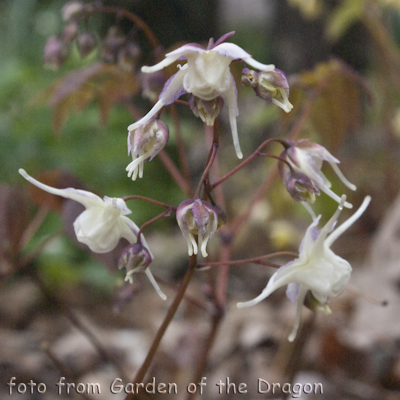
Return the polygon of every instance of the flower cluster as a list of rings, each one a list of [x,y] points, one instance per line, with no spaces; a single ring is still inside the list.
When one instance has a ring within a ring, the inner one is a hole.
[[[275,69],[275,65],[265,65],[255,60],[245,51],[235,44],[224,41],[235,32],[231,32],[224,35],[216,43],[211,39],[206,49],[198,44],[187,44],[167,54],[164,60],[151,67],[145,66],[141,68],[143,73],[152,73],[160,70],[179,60],[186,59],[187,63],[183,65],[178,64],[178,72],[167,81],[154,107],[141,119],[128,127],[129,132],[146,123],[165,106],[172,103],[182,95],[188,93],[195,97],[190,101],[196,106],[192,106],[193,112],[209,125],[213,124],[217,113],[221,107],[221,97],[228,108],[229,118],[234,145],[238,159],[243,157],[240,147],[237,128],[236,118],[238,114],[236,88],[234,79],[230,71],[230,64],[235,60],[242,60],[252,67],[269,74],[272,79],[265,77],[261,82],[271,81],[274,86],[268,98],[287,112],[292,108],[287,98],[288,90],[286,79],[281,71]],[[283,102],[275,100],[275,96],[272,92],[279,92],[279,96],[283,97]],[[274,78],[279,75],[279,79]]]
[[[235,32],[229,32],[215,42],[211,38],[206,48],[194,43],[186,44],[167,54],[163,60],[152,66],[142,66],[141,71],[149,76],[154,73],[153,80],[159,83],[160,71],[176,62],[187,61],[183,64],[177,64],[177,72],[167,80],[155,104],[145,116],[128,127],[128,155],[133,157],[126,170],[133,181],[143,177],[144,162],[153,160],[166,145],[169,139],[169,130],[167,124],[159,119],[161,111],[165,106],[173,103],[184,94],[188,94],[188,104],[196,117],[200,117],[206,125],[213,126],[222,108],[226,104],[235,151],[240,160],[243,156],[240,146],[236,119],[238,115],[236,84],[230,69],[232,62],[239,60],[256,70],[242,69],[241,84],[252,88],[257,96],[289,113],[293,107],[289,100],[289,85],[285,74],[273,65],[263,64],[255,60],[243,48],[225,41]],[[277,159],[281,178],[292,198],[303,203],[313,218],[300,245],[298,258],[280,267],[271,278],[262,293],[252,300],[236,304],[240,308],[254,305],[263,300],[280,287],[287,285],[287,298],[297,303],[295,323],[288,340],[293,341],[299,328],[303,304],[310,298],[317,308],[329,313],[329,298],[338,296],[344,289],[350,277],[352,268],[348,262],[337,255],[331,249],[332,244],[342,234],[363,214],[370,201],[370,196],[366,197],[360,207],[346,222],[334,229],[343,207],[352,208],[352,204],[346,202],[346,195],[339,196],[331,190],[331,184],[321,170],[324,161],[328,162],[342,182],[351,190],[356,190],[355,186],[346,179],[337,165],[339,161],[323,147],[306,139],[296,141],[273,139],[283,144],[284,150]],[[145,272],[160,297],[166,299],[149,269],[153,256],[142,233],[133,221],[126,216],[131,212],[122,198],[102,198],[83,190],[53,188],[35,180],[21,169],[20,174],[31,183],[50,193],[77,201],[86,207],[73,223],[78,242],[86,244],[93,252],[104,253],[114,250],[121,239],[127,240],[129,244],[120,255],[118,269],[126,268],[126,281],[132,283],[134,273]],[[209,172],[216,153],[211,152],[200,183],[193,198],[182,201],[176,209],[176,221],[186,241],[189,255],[208,257],[207,244],[224,221],[223,214],[212,198]],[[65,30],[63,39],[52,38],[46,47],[46,58],[59,66],[66,57],[65,43],[69,43],[76,38],[82,54],[87,54],[94,45],[90,37],[78,36],[75,30],[78,19],[84,17],[88,7],[79,2],[70,2],[63,7],[64,20],[68,22],[69,30]],[[103,42],[101,57],[108,62],[125,62],[129,70],[141,52],[115,27],[111,28]],[[321,216],[316,216],[309,204],[314,202],[321,191],[339,203],[337,210],[326,224],[318,231],[318,226]],[[151,79],[144,87],[147,98],[153,98]],[[170,207],[162,216],[176,207]],[[204,191],[200,197],[200,191],[204,186]]]

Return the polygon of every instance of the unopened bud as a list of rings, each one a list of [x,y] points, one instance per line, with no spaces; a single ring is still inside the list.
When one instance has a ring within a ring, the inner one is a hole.
[[[104,61],[112,63],[116,62],[118,53],[121,48],[126,42],[126,38],[117,26],[111,26],[108,32],[102,43],[101,56]]]
[[[44,61],[46,66],[52,69],[58,69],[62,66],[66,59],[68,55],[69,49],[67,45],[57,36],[51,36],[48,40],[45,46],[44,51]]]
[[[133,282],[132,275],[137,272],[142,272],[149,266],[152,261],[152,257],[148,249],[140,243],[136,243],[127,247],[122,253],[119,259],[118,264],[118,269],[126,268],[126,276],[125,280],[131,283]]]
[[[71,22],[66,25],[65,26],[62,33],[62,41],[69,44],[73,42],[76,38],[78,34],[78,24],[75,22]]]
[[[244,68],[242,72],[241,83],[245,86],[249,86],[253,88],[257,96],[265,100],[272,102],[281,108],[286,112],[290,112],[293,107],[288,99],[289,93],[289,86],[285,74],[280,70],[275,68],[273,71],[262,71],[258,72]]]
[[[128,42],[119,50],[118,55],[118,63],[119,67],[127,71],[132,71],[136,65],[138,60],[141,55],[141,49],[136,43],[132,42]]]
[[[90,32],[83,32],[78,35],[77,40],[77,46],[80,54],[82,58],[84,58],[91,53],[91,51],[95,48],[97,43],[96,39],[92,33]]]

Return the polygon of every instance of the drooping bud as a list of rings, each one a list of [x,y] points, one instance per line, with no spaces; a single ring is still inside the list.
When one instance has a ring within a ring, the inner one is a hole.
[[[77,46],[80,54],[82,58],[84,58],[91,53],[91,52],[96,46],[97,42],[95,37],[92,32],[86,31],[88,32],[83,32],[78,34],[77,39]]]
[[[70,44],[77,38],[78,32],[78,25],[77,23],[73,21],[65,25],[61,37],[62,35],[62,41],[65,43]]]
[[[286,148],[281,154],[280,158],[286,160],[287,163],[281,161],[279,167],[282,179],[286,185],[290,183],[289,188],[295,193],[297,184],[299,190],[313,191],[313,187],[316,189],[324,192],[336,201],[340,202],[341,198],[330,189],[331,185],[321,170],[323,161],[327,161],[332,167],[340,179],[346,186],[352,190],[356,190],[356,186],[349,182],[344,176],[337,165],[340,162],[322,146],[307,139],[301,139],[295,142],[287,141]],[[348,208],[352,208],[351,203],[345,202],[344,206]],[[299,177],[292,174],[295,173],[300,173],[300,179],[296,181]],[[291,184],[289,181],[290,179],[296,179]],[[311,183],[303,177],[308,177]]]
[[[275,68],[273,71],[262,71],[258,72],[244,68],[242,72],[241,83],[245,86],[249,86],[253,88],[257,96],[263,99],[271,102],[283,109],[286,112],[290,112],[293,107],[288,98],[289,94],[289,86],[285,74],[280,70]]]
[[[141,48],[135,42],[129,41],[120,49],[118,53],[117,60],[119,67],[127,71],[132,71],[136,65],[141,54]]]
[[[120,257],[118,263],[118,269],[126,268],[126,274],[125,281],[129,281],[129,283],[133,284],[133,279],[132,274],[139,272],[145,272],[151,283],[158,294],[163,300],[166,300],[166,295],[162,291],[153,276],[149,268],[148,268],[152,261],[153,257],[144,240],[143,244],[139,242],[132,244],[125,248]]]
[[[148,249],[140,243],[135,243],[125,248],[120,257],[118,263],[118,269],[126,268],[126,276],[125,281],[132,283],[132,274],[143,271],[149,266],[153,259]]]
[[[61,8],[61,11],[63,20],[67,22],[70,21],[79,15],[85,9],[85,5],[82,3],[78,1],[71,1],[67,3]]]
[[[115,63],[117,59],[118,52],[125,43],[126,42],[126,38],[117,26],[112,26],[108,31],[106,36],[102,42],[101,57],[105,62]]]
[[[213,126],[215,120],[219,114],[220,111],[223,106],[224,102],[221,96],[219,96],[211,100],[204,100],[190,93],[189,100],[189,105],[191,109],[196,117],[200,117],[203,122],[210,126]]]
[[[164,148],[168,141],[169,137],[169,129],[166,123],[153,117],[149,122],[133,130],[129,131],[128,138],[128,156],[131,152],[133,160],[126,168],[128,172],[128,177],[132,176],[132,180],[136,180],[138,175],[141,179],[143,176],[143,163],[146,161],[150,161]]]
[[[65,61],[67,57],[69,52],[69,48],[60,38],[56,36],[51,36],[48,40],[45,46],[44,51],[44,60],[46,67],[56,70],[62,66]]]
[[[287,191],[295,201],[300,201],[310,203],[314,203],[317,195],[321,194],[320,193],[316,186],[313,183],[306,175],[300,172],[296,172],[287,168],[283,167],[284,163],[282,161],[278,166],[282,181],[286,186]]]
[[[210,238],[216,231],[218,227],[218,211],[209,202],[198,199],[190,199],[182,202],[178,207],[176,214],[177,221],[182,233],[186,240],[188,245],[188,253],[190,257],[194,254],[198,254],[198,249],[199,247],[203,258],[208,256],[206,249],[207,244]],[[198,235],[198,244],[195,239],[194,235]]]

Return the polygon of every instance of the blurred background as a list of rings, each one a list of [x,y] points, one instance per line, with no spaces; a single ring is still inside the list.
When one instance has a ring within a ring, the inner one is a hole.
[[[239,95],[239,137],[245,157],[270,136],[284,139],[297,128],[299,138],[309,138],[321,144],[341,160],[341,170],[359,189],[347,195],[356,208],[368,193],[373,201],[361,219],[335,245],[335,252],[350,262],[355,270],[348,290],[332,302],[332,317],[305,312],[300,341],[290,346],[286,340],[295,313],[282,290],[263,303],[244,312],[236,308],[236,302],[255,297],[265,286],[272,272],[268,268],[252,265],[230,268],[229,303],[205,371],[209,384],[202,398],[233,398],[218,394],[214,383],[226,377],[249,384],[249,398],[293,398],[288,394],[257,394],[257,378],[273,382],[323,382],[324,395],[301,395],[308,399],[398,399],[400,388],[400,273],[399,258],[400,206],[399,193],[400,83],[400,0],[333,0],[138,0],[102,1],[104,7],[121,7],[138,15],[150,27],[160,44],[154,51],[147,37],[121,13],[92,13],[76,26],[63,21],[61,9],[67,1],[2,0],[0,19],[0,168],[1,172],[0,211],[0,398],[10,395],[7,383],[13,375],[17,382],[45,382],[47,393],[13,394],[16,398],[53,399],[60,375],[74,382],[101,382],[102,394],[86,398],[123,399],[123,394],[110,394],[109,383],[116,377],[133,377],[167,309],[140,276],[131,287],[123,284],[124,273],[116,268],[117,254],[98,257],[77,245],[68,229],[77,211],[62,201],[56,204],[28,186],[17,172],[20,167],[51,185],[80,187],[111,198],[138,193],[177,206],[185,197],[158,158],[145,165],[144,178],[133,182],[124,175],[129,159],[126,146],[127,126],[134,121],[135,112],[145,114],[164,85],[164,75],[149,83],[139,72],[141,65],[151,65],[167,52],[189,41],[206,45],[211,36],[216,40],[226,32],[236,31],[231,40],[264,64],[273,64],[287,74],[294,111],[287,115],[256,97],[251,89],[240,86],[241,62],[231,64]],[[236,240],[233,255],[237,259],[283,250],[296,251],[310,218],[289,196],[277,178],[265,197],[259,201]],[[209,324],[205,312],[192,301],[183,303],[149,374],[160,382],[177,382],[182,398]],[[145,232],[156,259],[152,268],[171,298],[186,269],[186,244],[172,217],[154,224]],[[172,133],[166,151],[177,165],[176,131],[180,126],[195,180],[200,177],[207,154],[201,121],[183,106],[177,106],[178,126],[172,111],[164,115]],[[228,217],[245,213],[250,199],[271,169],[271,160],[258,160],[223,187]],[[221,112],[221,173],[237,166],[225,111]],[[132,218],[139,226],[160,212],[153,204],[131,202]],[[199,273],[188,290],[193,298],[207,299],[206,281]],[[322,194],[314,207],[327,221],[337,204]],[[324,170],[339,195],[344,188],[328,165]],[[82,397],[64,392],[56,398]],[[48,44],[51,36],[65,41]],[[342,220],[350,216],[352,211],[344,210]],[[134,112],[127,99],[133,100]]]

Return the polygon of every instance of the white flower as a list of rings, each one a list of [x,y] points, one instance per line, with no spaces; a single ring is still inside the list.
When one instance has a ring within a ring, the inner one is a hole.
[[[28,181],[46,192],[76,201],[82,204],[86,209],[77,218],[73,224],[76,236],[78,241],[87,245],[94,253],[106,253],[112,251],[117,245],[120,239],[124,238],[132,244],[137,242],[137,236],[139,229],[135,223],[126,216],[131,213],[124,200],[120,198],[110,198],[106,196],[102,199],[98,196],[88,191],[70,188],[62,189],[53,188],[38,181],[27,174],[25,170],[19,168],[19,173]],[[145,272],[159,295],[165,300],[166,296],[161,292],[148,267]],[[142,247],[147,248],[147,244],[142,233],[141,238]],[[151,252],[148,250],[149,254],[152,260]]]
[[[316,230],[321,215],[309,226],[300,246],[298,258],[279,268],[269,281],[266,287],[259,296],[250,301],[236,304],[240,308],[255,305],[267,297],[273,292],[284,285],[288,285],[287,296],[292,302],[297,301],[297,307],[294,327],[289,337],[290,342],[295,339],[300,322],[302,307],[308,290],[322,306],[327,305],[328,297],[335,297],[343,291],[350,277],[352,269],[349,263],[334,253],[330,248],[334,241],[352,225],[363,213],[372,199],[367,195],[360,207],[347,221],[331,232],[345,203],[346,196],[343,194],[337,211],[320,231]]]
[[[243,158],[239,143],[237,130],[236,117],[238,115],[236,86],[229,67],[232,61],[241,59],[254,68],[263,71],[271,71],[275,69],[274,65],[265,65],[256,61],[245,51],[235,44],[222,42],[234,33],[232,32],[221,37],[214,45],[212,39],[207,49],[197,44],[187,44],[167,54],[165,59],[152,67],[144,66],[141,70],[145,73],[152,73],[162,69],[181,59],[187,59],[187,64],[179,66],[179,71],[167,81],[158,101],[145,117],[129,126],[127,130],[132,130],[145,123],[159,111],[164,106],[172,103],[185,93],[190,93],[206,102],[221,96],[227,105],[234,145],[238,158]]]
[[[356,186],[347,180],[337,165],[340,161],[337,159],[322,146],[307,139],[301,139],[295,142],[289,141],[286,149],[281,153],[280,157],[289,163],[293,170],[283,161],[278,164],[282,180],[286,185],[294,173],[293,172],[303,174],[308,177],[317,189],[322,191],[339,203],[341,199],[338,195],[331,190],[331,184],[321,170],[323,161],[327,161],[331,166],[340,179],[346,186],[352,190],[356,190]],[[351,203],[345,202],[344,206],[348,208],[352,208]]]

